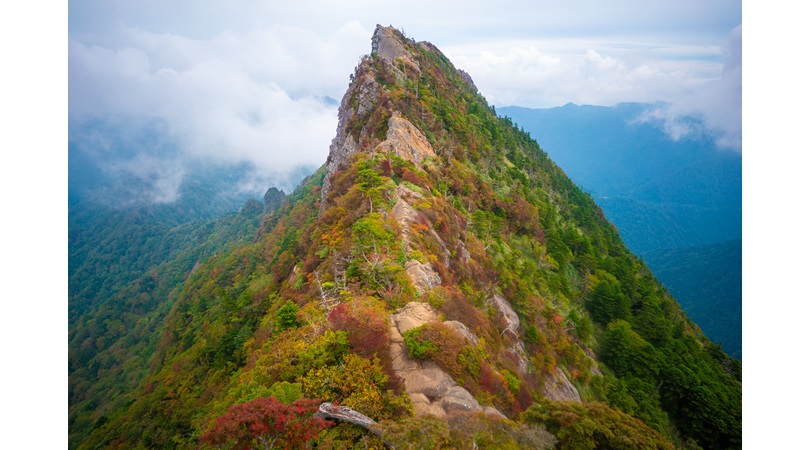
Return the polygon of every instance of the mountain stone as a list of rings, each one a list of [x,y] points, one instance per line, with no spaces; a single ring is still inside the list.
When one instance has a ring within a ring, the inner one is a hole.
[[[406,262],[405,267],[407,273],[416,289],[422,293],[432,289],[441,284],[441,279],[430,263],[423,264],[416,260],[411,259]]]
[[[474,345],[478,345],[479,341],[477,336],[469,330],[469,328],[461,322],[453,320],[443,322],[443,324],[449,326],[463,336],[470,344]]]
[[[496,293],[490,299],[503,317],[506,324],[506,329],[503,331],[507,331],[517,336],[520,324],[519,318],[517,314],[513,309],[510,303],[502,296]]]
[[[575,386],[570,381],[561,368],[557,368],[554,374],[546,377],[544,385],[543,394],[547,399],[558,401],[570,401],[581,402],[581,398],[579,393]]]
[[[443,418],[449,413],[459,411],[473,411],[505,417],[500,411],[490,406],[483,406],[464,388],[432,361],[425,360],[421,361],[410,358],[402,334],[409,330],[438,320],[437,314],[428,303],[410,302],[399,311],[390,316],[390,357],[393,370],[404,382],[405,387],[414,407],[415,415],[419,416],[430,415]]]
[[[457,69],[457,71],[462,79],[467,83],[474,92],[478,92],[478,90],[471,77],[467,72],[461,69]]]
[[[400,71],[396,65],[399,60],[406,65],[414,68],[419,74],[420,70],[419,66],[415,61],[411,54],[405,47],[398,37],[398,31],[392,27],[385,27],[377,24],[371,41],[372,47],[372,51],[375,55],[391,65],[401,76],[404,76],[402,71]]]
[[[419,199],[423,197],[420,193],[416,192],[401,184],[397,188],[396,193],[395,204],[392,210],[392,214],[400,226],[401,230],[401,238],[407,251],[407,255],[416,248],[411,237],[411,224],[423,222],[427,225],[427,232],[435,241],[438,245],[441,252],[443,263],[450,268],[450,263],[449,252],[445,243],[428,221],[414,209],[413,204]],[[469,252],[465,249],[461,250],[461,246],[457,254],[469,258]],[[428,289],[417,289],[424,291]]]
[[[390,152],[402,158],[411,162],[419,169],[424,158],[430,157],[436,159],[436,154],[424,134],[411,123],[400,115],[400,113],[393,113],[388,122],[387,139],[378,145],[375,150],[377,152]]]
[[[351,83],[343,98],[338,111],[339,118],[336,133],[329,147],[329,153],[326,163],[326,172],[321,190],[321,209],[324,208],[327,194],[330,189],[332,175],[343,166],[354,153],[359,150],[358,137],[347,131],[347,126],[351,120],[361,120],[372,112],[375,107],[374,102],[382,90],[371,74],[367,74],[361,83]]]
[[[264,196],[263,202],[264,206],[264,214],[270,214],[279,208],[283,203],[285,199],[286,195],[283,190],[280,190],[275,187],[270,187],[267,191]]]
[[[507,339],[511,344],[508,350],[510,354],[514,356],[522,373],[527,373],[529,366],[528,361],[528,357],[519,336],[520,321],[519,317],[510,304],[504,297],[496,293],[489,299],[491,304],[497,308],[498,313],[502,316],[506,326],[501,334],[506,336]]]

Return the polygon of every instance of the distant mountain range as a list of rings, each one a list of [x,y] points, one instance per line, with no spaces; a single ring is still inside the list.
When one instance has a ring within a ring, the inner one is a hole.
[[[710,251],[713,244],[741,245],[742,227],[742,159],[740,153],[716,148],[713,136],[698,132],[674,141],[658,123],[641,119],[650,111],[665,105],[658,104],[624,103],[610,107],[568,104],[561,107],[546,109],[511,107],[497,108],[499,115],[505,115],[531,134],[554,161],[583,189],[589,192],[618,230],[629,248],[647,263],[690,315],[713,341],[722,342],[724,350],[737,358],[741,358],[741,272],[713,280],[717,289],[706,289],[700,280],[719,275],[708,269],[741,267],[741,260],[733,261],[735,251]],[[727,310],[727,320],[713,325],[704,319],[719,311],[720,305],[736,305],[736,310]],[[674,276],[678,268],[694,275],[690,277]],[[705,298],[700,298],[698,288],[703,290]]]

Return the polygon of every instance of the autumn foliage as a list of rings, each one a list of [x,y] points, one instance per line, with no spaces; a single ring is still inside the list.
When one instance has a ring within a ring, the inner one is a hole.
[[[322,401],[304,398],[287,405],[280,402],[273,397],[267,397],[232,406],[225,415],[216,418],[214,427],[199,438],[201,443],[213,446],[232,444],[234,449],[264,448],[268,449],[277,448],[292,449],[302,447],[308,440],[316,437],[319,431],[332,425],[334,423],[313,416]]]
[[[393,30],[393,34],[412,56],[406,63],[365,55],[341,108],[350,118],[344,130],[355,140],[346,165],[324,167],[298,186],[278,210],[265,215],[251,205],[233,218],[175,232],[181,241],[164,238],[159,258],[184,248],[179,259],[148,269],[147,276],[128,286],[126,274],[114,274],[106,259],[95,259],[93,276],[70,279],[87,284],[70,296],[82,309],[70,311],[70,448],[371,448],[380,438],[350,424],[333,424],[314,417],[318,402],[304,398],[283,405],[304,395],[347,406],[375,419],[384,429],[384,445],[408,448],[553,448],[558,437],[560,448],[671,448],[667,441],[693,442],[710,449],[741,448],[741,365],[710,345],[639,258],[628,252],[615,227],[604,220],[592,198],[571,182],[529,135],[506,118],[501,118],[433,45],[412,42]],[[412,300],[430,304],[438,319],[403,333],[406,351],[426,366],[436,365],[484,406],[493,406],[512,420],[450,411],[447,418],[413,417],[414,407],[390,355],[389,316]],[[375,148],[386,137],[389,115],[399,113],[422,132],[438,156],[415,162]],[[545,379],[563,370],[583,401],[563,404],[543,400]],[[137,222],[123,228],[135,237],[111,234],[115,253],[133,253],[160,230],[139,233]],[[425,289],[414,287],[407,264],[414,261],[434,268]],[[493,299],[496,293],[506,298],[518,317],[512,321]],[[112,263],[141,270],[125,255]]]
[[[389,345],[389,337],[387,325],[387,313],[360,301],[349,303],[342,303],[332,309],[328,316],[328,320],[334,330],[348,331],[348,340],[352,347],[354,353],[366,358],[371,358],[376,355],[383,356]]]

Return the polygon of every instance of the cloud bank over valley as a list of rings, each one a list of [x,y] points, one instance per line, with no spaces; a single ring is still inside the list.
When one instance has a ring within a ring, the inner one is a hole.
[[[702,132],[714,132],[721,147],[739,151],[741,131],[741,15],[739,3],[712,1],[701,5],[684,0],[648,8],[629,1],[618,1],[601,7],[592,2],[574,1],[558,6],[543,1],[522,5],[502,1],[491,8],[482,2],[431,4],[414,0],[402,11],[367,7],[368,3],[348,0],[335,8],[316,1],[287,5],[252,0],[206,3],[202,9],[192,2],[178,1],[169,6],[147,0],[134,6],[122,2],[78,1],[70,3],[69,72],[69,132],[71,159],[79,152],[108,176],[138,180],[146,201],[169,202],[180,196],[180,187],[198,166],[245,167],[247,174],[238,188],[258,193],[273,185],[290,191],[302,176],[324,163],[336,127],[337,107],[359,58],[370,52],[370,37],[376,22],[403,29],[409,37],[434,43],[459,67],[469,72],[482,94],[495,106],[554,107],[567,103],[609,105],[624,102],[668,102],[641,120],[657,121],[676,140]]]

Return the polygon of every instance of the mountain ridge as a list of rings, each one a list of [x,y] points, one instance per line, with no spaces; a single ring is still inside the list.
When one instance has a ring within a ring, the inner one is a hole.
[[[327,163],[270,213],[260,210],[261,223],[252,242],[237,244],[202,261],[187,275],[164,322],[163,331],[149,359],[149,371],[127,404],[96,423],[77,448],[178,448],[212,445],[239,407],[269,396],[290,406],[304,398],[337,403],[358,410],[393,432],[377,435],[341,422],[307,437],[320,447],[389,446],[545,448],[600,445],[612,448],[692,448],[695,441],[711,449],[737,446],[741,427],[738,365],[713,348],[648,271],[627,249],[591,197],[577,188],[532,140],[507,119],[498,118],[465,73],[458,71],[433,44],[412,41],[393,28],[377,26],[371,54],[360,61],[340,108],[340,119]],[[407,365],[449,382],[440,385],[403,376]],[[247,444],[267,437],[222,435],[230,443]],[[409,309],[416,322],[401,326]],[[689,401],[697,408],[687,412],[680,408]]]

